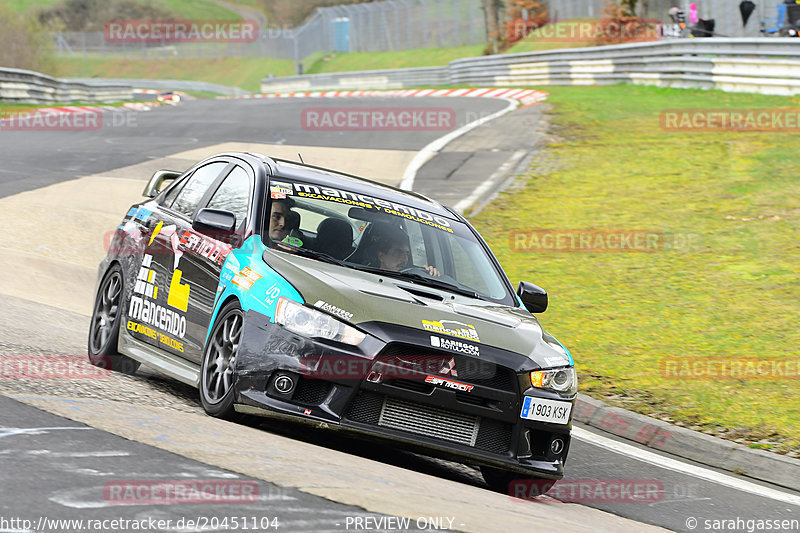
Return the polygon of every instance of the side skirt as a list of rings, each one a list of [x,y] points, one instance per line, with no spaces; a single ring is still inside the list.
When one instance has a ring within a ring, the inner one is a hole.
[[[130,336],[125,329],[120,328],[118,351],[148,366],[155,368],[169,376],[193,387],[199,388],[200,367],[155,348]]]

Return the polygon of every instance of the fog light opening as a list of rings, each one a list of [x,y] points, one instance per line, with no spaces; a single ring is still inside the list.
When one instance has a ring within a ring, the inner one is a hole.
[[[296,384],[293,378],[285,374],[279,374],[274,381],[274,386],[276,391],[282,394],[287,394],[291,393],[294,389]]]
[[[565,445],[564,441],[560,438],[556,438],[551,441],[550,448],[552,455],[558,456],[564,451]]]

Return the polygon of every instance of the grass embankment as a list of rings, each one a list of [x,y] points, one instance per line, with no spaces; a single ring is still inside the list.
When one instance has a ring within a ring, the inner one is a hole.
[[[588,47],[596,45],[587,39],[586,28],[594,28],[598,21],[597,19],[572,19],[548,25],[533,31],[503,53],[516,53],[545,51],[558,49]]]
[[[207,0],[149,0],[149,3],[159,6],[170,12],[175,16],[189,19],[212,20],[237,20],[242,17],[232,11]],[[8,9],[19,13],[35,9],[46,9],[62,4],[63,0],[0,0],[0,4],[5,5]],[[239,0],[227,0],[233,3],[247,4]]]
[[[260,82],[269,72],[279,77],[295,75],[294,61],[263,58],[174,59],[106,59],[84,58],[60,58],[54,75],[61,77],[77,77],[171,79],[204,81],[239,87],[252,92],[260,92]],[[418,50],[394,52],[338,54],[322,58],[320,54],[311,56],[304,61],[304,72],[311,73],[336,72],[443,65],[455,59],[480,55],[482,46]]]
[[[135,78],[188,80],[210,82],[228,86],[236,86],[252,92],[260,91],[260,82],[269,73],[273,73],[277,76],[287,76],[295,74],[294,61],[258,58],[180,59],[104,59],[62,58],[58,60],[56,76],[63,77]]]
[[[65,77],[158,78],[205,81],[239,87],[252,92],[260,92],[260,81],[270,72],[279,77],[295,75],[294,61],[263,58],[176,59],[101,59],[76,57],[59,59],[57,70],[54,75]],[[437,66],[445,65],[456,59],[482,56],[485,45],[459,47],[420,49],[390,52],[314,54],[303,61],[304,72],[309,74]],[[574,25],[583,21],[565,21],[556,26],[550,33],[531,34],[505,53],[547,50],[570,47],[587,46],[592,43],[564,41],[565,33],[558,30],[559,25],[569,26],[569,31],[574,31]]]
[[[436,66],[443,66],[456,59],[479,56],[483,53],[484,45],[476,45],[450,48],[433,48],[387,52],[331,54],[314,63],[307,73],[323,73],[368,70],[391,69]]]
[[[512,280],[529,280],[549,289],[553,305],[542,318],[547,328],[572,350],[580,374],[580,391],[634,410],[732,439],[746,439],[752,446],[799,455],[800,446],[800,379],[675,379],[662,373],[662,360],[680,357],[704,362],[712,358],[777,358],[798,364],[800,294],[800,180],[797,176],[798,134],[725,132],[695,133],[662,131],[659,118],[663,110],[674,108],[730,108],[797,107],[799,99],[629,86],[587,88],[547,87],[554,110],[554,132],[564,139],[551,144],[533,166],[524,185],[505,194],[472,220],[498,256]],[[647,253],[543,253],[511,251],[509,232],[522,229],[654,230],[696,236],[694,248]]]
[[[101,103],[95,102],[81,102],[65,104],[53,103],[27,104],[17,104],[4,102],[0,102],[0,118],[6,118],[14,116],[27,114],[39,109],[54,107],[72,106],[88,106],[92,107],[101,106],[122,107],[127,103],[133,101],[120,101],[118,102]]]

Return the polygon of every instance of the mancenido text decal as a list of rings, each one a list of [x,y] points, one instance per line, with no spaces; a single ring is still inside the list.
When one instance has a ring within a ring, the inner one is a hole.
[[[303,184],[294,184],[297,196],[336,202],[386,213],[411,220],[453,233],[449,220],[411,207],[373,197],[340,190]]]

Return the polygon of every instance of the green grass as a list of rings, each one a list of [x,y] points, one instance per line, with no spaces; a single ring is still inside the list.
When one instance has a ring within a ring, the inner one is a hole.
[[[190,91],[180,91],[194,97],[198,99],[212,99],[222,96],[218,93],[206,91],[196,91],[192,90]]]
[[[255,92],[260,91],[260,82],[269,72],[279,77],[295,75],[294,61],[263,58],[176,59],[108,59],[86,58],[59,58],[57,69],[46,74],[63,77],[138,78],[157,78],[205,81],[238,87]],[[401,52],[339,54],[325,57],[321,54],[314,54],[304,60],[304,71],[309,74],[314,73],[442,65],[456,58],[480,55],[481,46],[446,49],[416,50]]]
[[[234,12],[206,0],[150,0],[152,4],[160,5],[172,12],[175,16],[190,19],[234,20],[242,18]],[[15,12],[23,12],[35,8],[49,8],[60,4],[62,0],[0,0],[0,4],[4,4],[11,10]],[[241,0],[235,3],[248,4]]]
[[[800,99],[635,86],[590,87],[547,87],[554,112],[552,132],[561,137],[538,156],[523,184],[501,196],[472,220],[492,247],[512,280],[528,280],[548,288],[552,306],[541,318],[544,325],[573,351],[583,392],[635,410],[713,433],[774,444],[773,450],[800,453],[800,380],[732,379],[714,381],[674,379],[662,375],[659,364],[665,358],[778,358],[798,362],[800,299],[800,186],[796,169],[798,133],[674,133],[661,130],[659,118],[663,109],[797,107]],[[544,253],[512,251],[508,235],[518,229],[613,229],[650,230],[695,235],[697,245],[689,250],[652,253]]]
[[[12,114],[29,112],[38,109],[52,107],[60,107],[65,105],[74,106],[96,106],[100,105],[105,106],[119,107],[130,101],[123,101],[119,102],[105,102],[101,103],[95,102],[80,102],[67,104],[54,102],[55,103],[27,104],[17,104],[5,102],[0,102],[0,117],[6,117]]]
[[[32,8],[48,8],[59,4],[61,0],[0,0],[0,5],[3,5],[13,12],[20,13]]]
[[[260,91],[260,80],[269,73],[273,73],[277,76],[293,75],[295,71],[294,61],[257,58],[188,59],[140,60],[121,60],[70,58],[61,58],[58,63],[57,76],[64,77],[150,78],[205,81],[230,86],[237,86],[250,91]]]
[[[241,18],[238,14],[214,3],[204,0],[150,0],[155,4],[159,4],[179,17],[188,19],[211,20],[237,20]]]
[[[18,113],[22,113],[36,109],[46,107],[46,104],[15,104],[3,102],[0,102],[0,117],[4,117],[10,114]]]
[[[350,71],[406,68],[444,65],[456,59],[478,56],[482,55],[483,45],[461,47],[420,49],[390,52],[331,54],[318,61],[308,70],[308,74]]]

